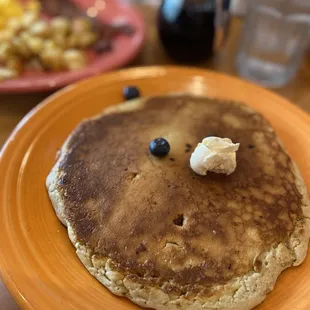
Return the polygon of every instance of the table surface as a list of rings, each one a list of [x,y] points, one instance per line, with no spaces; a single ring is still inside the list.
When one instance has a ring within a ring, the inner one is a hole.
[[[38,104],[41,100],[47,97],[50,93],[36,93],[38,94],[8,95],[0,95],[0,148],[8,137],[10,133],[25,114]],[[155,25],[156,11],[153,7],[139,4],[138,8],[145,18],[148,29],[147,34],[147,40],[143,49],[140,54],[130,66],[153,65],[176,64],[170,59],[166,55],[159,42]],[[228,39],[225,45],[217,55],[210,61],[199,66],[233,75],[236,75],[235,66],[235,57],[238,45],[242,24],[242,20],[237,18],[233,18]],[[306,56],[303,64],[296,78],[289,84],[282,88],[275,91],[288,99],[305,110],[310,112],[310,51]],[[0,279],[0,309],[13,310],[19,309],[15,302],[3,284]]]

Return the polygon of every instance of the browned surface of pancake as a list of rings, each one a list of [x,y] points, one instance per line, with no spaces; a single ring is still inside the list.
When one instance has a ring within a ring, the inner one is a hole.
[[[59,180],[59,188],[64,195],[65,215],[73,228],[79,241],[92,249],[94,254],[113,259],[116,269],[129,274],[135,281],[153,285],[170,282],[163,288],[168,292],[193,291],[196,284],[204,285],[207,291],[209,287],[222,283],[260,267],[259,254],[286,240],[293,229],[295,221],[303,217],[301,207],[301,196],[296,188],[291,160],[282,149],[273,130],[264,118],[245,106],[236,103],[181,96],[177,97],[158,97],[149,99],[141,109],[132,112],[112,113],[82,124],[74,132],[67,146],[68,152],[60,166],[64,173]],[[204,177],[195,174],[189,167],[189,159],[194,147],[205,137],[211,135],[227,137],[241,144],[237,156],[237,170],[230,176],[209,173]],[[163,159],[154,158],[148,151],[149,141],[158,137],[165,137],[171,145],[171,153]]]

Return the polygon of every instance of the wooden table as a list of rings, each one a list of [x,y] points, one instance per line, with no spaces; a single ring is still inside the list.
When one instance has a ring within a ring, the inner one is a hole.
[[[50,93],[40,93],[38,94],[8,95],[0,95],[0,149],[3,144],[13,129],[26,113],[39,103],[43,99],[47,97]],[[145,17],[147,28],[148,26],[148,35],[146,43],[141,53],[137,58],[130,66],[175,64],[172,60],[167,57],[158,40],[155,24],[156,16],[155,9],[149,6],[139,5],[139,9]],[[231,25],[230,34],[225,46],[221,51],[212,61],[199,66],[215,70],[233,75],[236,75],[235,68],[235,57],[242,25],[242,20],[234,18]],[[281,89],[275,91],[293,102],[293,103],[310,112],[310,51],[306,57],[298,76],[288,85]],[[0,280],[0,309],[7,310],[16,310],[18,307]]]

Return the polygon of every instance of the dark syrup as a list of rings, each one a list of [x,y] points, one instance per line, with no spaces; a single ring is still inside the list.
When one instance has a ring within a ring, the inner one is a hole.
[[[158,15],[158,32],[162,43],[170,57],[180,62],[191,63],[201,62],[209,59],[212,55],[218,42],[216,35],[221,27],[225,34],[227,33],[229,21],[229,8],[230,0],[164,0],[160,8]]]
[[[168,54],[171,57],[177,61],[184,62],[200,62],[206,60],[212,56],[215,37],[215,27],[216,9],[215,0],[164,0],[160,8],[158,16],[158,30],[160,39]]]

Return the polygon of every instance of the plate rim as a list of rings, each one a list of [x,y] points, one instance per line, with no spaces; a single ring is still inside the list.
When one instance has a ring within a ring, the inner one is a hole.
[[[161,72],[161,75],[165,75],[169,71],[175,70],[185,72],[195,72],[196,76],[198,71],[201,75],[208,72],[219,77],[224,77],[236,82],[239,82],[254,88],[267,94],[279,98],[284,105],[304,119],[310,126],[310,114],[294,103],[290,100],[279,94],[269,89],[263,87],[252,82],[233,75],[228,74],[224,72],[219,72],[214,70],[195,67],[172,65],[151,65],[149,66],[144,66],[125,68],[95,75],[68,85],[54,92],[41,101],[27,113],[25,115],[14,128],[0,150],[0,165],[1,163],[1,155],[4,151],[5,147],[16,133],[25,123],[29,121],[33,115],[43,108],[56,98],[57,98],[73,90],[78,87],[92,83],[95,80],[103,77],[109,78],[115,76],[123,75],[123,79],[126,75],[130,76],[132,72],[136,78],[147,77],[154,77],[158,76],[158,72]]]
[[[94,76],[88,79],[80,81],[74,84],[57,91],[45,99],[25,115],[15,128],[5,143],[0,151],[0,174],[2,174],[2,168],[6,169],[4,164],[6,158],[18,142],[19,139],[18,134],[24,130],[25,125],[29,124],[33,118],[37,116],[40,111],[46,109],[46,107],[52,104],[54,100],[78,88],[86,86],[89,84],[93,83],[94,80],[106,78],[113,81],[113,79],[120,80],[126,80],[126,77],[133,76],[137,79],[142,78],[148,78],[150,79],[171,74],[171,72],[176,71],[180,74],[185,73],[189,76],[193,73],[193,74],[197,75],[197,73],[202,75],[210,73],[214,75],[247,85],[251,87],[255,87],[257,90],[265,92],[269,96],[275,96],[281,99],[282,103],[290,110],[298,115],[310,129],[310,116],[299,107],[290,102],[289,100],[271,91],[252,83],[224,73],[220,73],[215,71],[196,68],[173,66],[147,66],[145,67],[137,67],[110,72],[103,75]],[[8,289],[14,299],[22,308],[29,309],[33,309],[28,300],[24,298],[20,291],[16,286],[17,282],[12,279],[9,272],[5,267],[6,263],[4,252],[0,251],[0,275],[3,282]],[[5,193],[1,191],[4,186],[5,182],[0,178],[0,202],[2,202],[5,196]],[[4,248],[1,242],[4,236],[0,235],[0,250]]]

